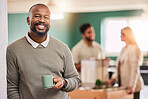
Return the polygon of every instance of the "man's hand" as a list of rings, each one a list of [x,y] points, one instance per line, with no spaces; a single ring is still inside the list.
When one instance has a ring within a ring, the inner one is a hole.
[[[75,64],[75,66],[78,72],[81,72],[81,64]]]
[[[112,85],[115,80],[116,79],[113,79],[111,78],[108,83],[109,83],[110,87]]]
[[[60,89],[64,86],[65,82],[65,80],[60,77],[54,76],[53,77],[53,82],[56,83],[52,88],[55,89]]]

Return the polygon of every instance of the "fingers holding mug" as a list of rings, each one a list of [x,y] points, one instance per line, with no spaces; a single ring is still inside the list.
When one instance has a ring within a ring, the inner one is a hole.
[[[56,83],[52,88],[55,89],[60,89],[64,86],[65,82],[65,80],[60,77],[54,76],[53,77],[53,82]]]

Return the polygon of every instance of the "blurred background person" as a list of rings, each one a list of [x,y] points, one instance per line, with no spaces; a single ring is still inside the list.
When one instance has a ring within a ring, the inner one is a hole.
[[[86,24],[82,24],[80,27],[80,31],[83,39],[78,42],[72,49],[72,52],[74,61],[76,68],[78,71],[79,73],[81,70],[81,60],[83,59],[87,59],[92,57],[97,59],[97,58],[102,56],[103,52],[101,47],[100,44],[95,41],[95,32],[93,26],[89,23],[84,23]]]
[[[140,73],[140,69],[139,66],[142,65],[143,59],[142,53],[141,52],[136,42],[132,29],[130,27],[126,27],[121,30],[121,41],[122,41],[126,43],[126,46],[122,48],[122,49],[119,56],[118,55],[117,62],[117,72],[114,73],[112,77],[109,81],[109,84],[112,84],[117,78],[118,80],[118,82],[119,86],[126,87],[127,89],[128,94],[134,94],[134,99],[139,99],[139,93],[143,86],[144,85],[143,80]]]

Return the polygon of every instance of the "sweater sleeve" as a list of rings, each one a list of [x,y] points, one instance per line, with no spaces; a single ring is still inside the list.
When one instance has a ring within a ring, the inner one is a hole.
[[[130,68],[131,66],[131,71],[130,80],[131,78],[129,85],[130,86],[132,86],[134,90],[137,84],[138,78],[140,74],[139,63],[141,59],[142,61],[142,58],[138,55],[141,55],[140,51],[136,48],[134,48],[131,52],[130,50],[130,55],[128,56],[130,56],[129,60],[130,58],[129,62]]]
[[[63,87],[62,90],[69,92],[74,90],[78,88],[80,83],[80,79],[79,79],[77,71],[74,65],[74,64],[73,60],[72,55],[68,47],[67,47],[65,51],[64,52],[64,56],[65,54],[64,58],[65,70],[64,75],[64,79],[67,81],[67,85],[64,89]]]
[[[19,76],[18,69],[16,65],[16,59],[14,55],[13,53],[12,55],[12,49],[11,51],[8,47],[7,50],[6,56],[7,66],[7,98],[10,99],[20,99],[19,90]]]

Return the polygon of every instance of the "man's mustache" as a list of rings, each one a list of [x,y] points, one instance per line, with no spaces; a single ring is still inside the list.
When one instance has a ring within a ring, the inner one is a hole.
[[[49,25],[42,22],[37,22],[39,23],[35,23],[34,26],[40,25],[44,25],[46,27]]]

